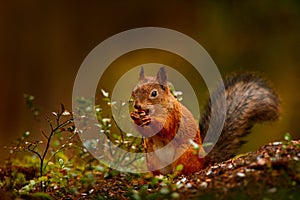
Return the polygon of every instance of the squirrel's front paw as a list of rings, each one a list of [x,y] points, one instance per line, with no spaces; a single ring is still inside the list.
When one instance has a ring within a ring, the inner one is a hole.
[[[147,116],[145,111],[134,111],[133,113],[132,111],[130,115],[133,120],[134,121],[136,125],[141,126],[141,127],[149,125],[151,121],[151,119],[148,114]]]

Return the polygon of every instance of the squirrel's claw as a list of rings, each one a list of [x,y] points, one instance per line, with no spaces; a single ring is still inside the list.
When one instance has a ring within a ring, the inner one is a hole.
[[[131,117],[134,121],[139,119],[140,117],[138,113],[136,112],[131,112],[130,115]]]
[[[131,112],[130,117],[131,115],[131,117],[135,123],[137,125],[142,127],[150,124],[151,120],[149,116],[147,115],[146,115],[145,111],[134,111],[136,112]]]

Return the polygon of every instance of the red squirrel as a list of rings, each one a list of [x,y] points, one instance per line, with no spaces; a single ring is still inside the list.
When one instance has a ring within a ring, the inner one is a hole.
[[[137,129],[144,137],[144,146],[146,154],[147,168],[155,174],[167,174],[174,173],[178,165],[182,165],[183,169],[178,173],[183,174],[191,174],[198,171],[215,162],[221,162],[235,155],[240,146],[245,142],[241,138],[248,134],[251,128],[255,122],[274,120],[278,119],[279,115],[279,100],[276,94],[262,78],[256,75],[247,73],[234,75],[229,77],[225,81],[226,114],[224,126],[218,141],[212,150],[204,157],[205,152],[202,146],[202,142],[207,132],[208,126],[210,121],[212,104],[220,104],[219,100],[220,90],[216,89],[206,107],[198,125],[190,111],[176,99],[169,88],[166,70],[162,66],[155,77],[145,76],[143,68],[140,70],[139,80],[132,93],[134,110],[130,115],[135,124]],[[165,161],[174,158],[174,162],[166,166]],[[167,151],[156,151],[168,145]],[[198,148],[194,148],[196,143]]]

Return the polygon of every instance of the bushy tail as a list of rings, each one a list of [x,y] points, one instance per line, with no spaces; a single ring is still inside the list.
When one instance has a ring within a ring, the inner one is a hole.
[[[254,74],[247,73],[245,74],[239,74],[228,77],[224,83],[225,87],[226,109],[226,114],[224,126],[218,141],[211,151],[208,154],[206,158],[206,165],[226,160],[235,155],[240,146],[246,142],[243,138],[245,135],[249,134],[254,123],[266,121],[272,121],[278,119],[279,115],[279,101],[278,97],[265,80]],[[219,87],[214,93],[207,106],[205,109],[200,121],[200,130],[202,141],[206,135],[211,118],[211,109],[215,104],[217,108],[221,106],[220,98],[221,92]],[[206,137],[206,141],[210,141]]]

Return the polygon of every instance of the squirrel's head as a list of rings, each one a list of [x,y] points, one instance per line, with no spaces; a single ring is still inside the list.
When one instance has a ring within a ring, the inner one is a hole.
[[[143,66],[140,71],[139,79],[138,83],[133,90],[132,95],[134,103],[134,108],[140,111],[145,111],[147,114],[152,105],[160,104],[164,107],[168,107],[170,96],[172,100],[173,99],[173,95],[171,93],[168,85],[167,76],[166,72],[164,67],[160,68],[156,76],[156,77],[145,76]]]

